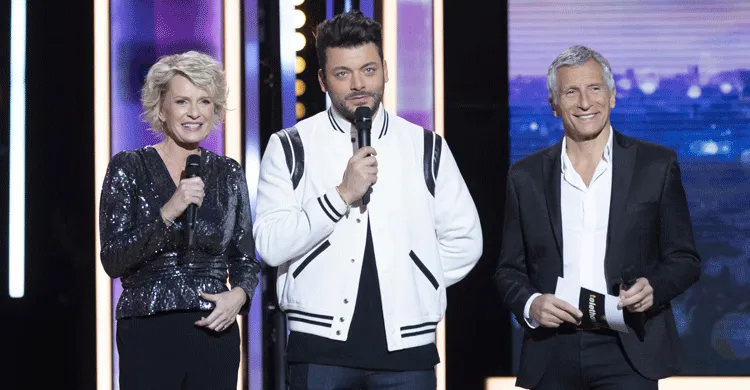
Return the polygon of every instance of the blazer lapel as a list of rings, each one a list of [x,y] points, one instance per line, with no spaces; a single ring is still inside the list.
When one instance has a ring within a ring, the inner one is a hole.
[[[616,227],[625,215],[626,202],[630,191],[631,181],[634,173],[634,169],[636,158],[637,147],[619,132],[615,131],[613,141],[613,164],[611,196],[605,258],[604,262],[608,269],[604,271],[610,275],[609,283],[617,281],[621,276],[620,268],[618,264],[613,263],[614,260],[612,244],[612,237],[617,231]]]
[[[545,157],[543,164],[543,172],[545,191],[546,203],[551,224],[560,258],[562,259],[563,247],[562,234],[560,196],[561,198],[561,154],[562,142],[560,142],[551,148]]]

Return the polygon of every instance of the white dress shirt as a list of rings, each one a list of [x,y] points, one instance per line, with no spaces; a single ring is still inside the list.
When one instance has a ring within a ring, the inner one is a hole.
[[[562,142],[561,165],[561,207],[563,250],[563,278],[577,285],[596,291],[607,291],[604,270],[604,262],[612,186],[612,158],[613,132],[610,127],[610,134],[602,156],[602,160],[598,163],[588,187],[574,167],[567,154],[567,141],[564,137]],[[541,294],[535,293],[528,300],[524,309],[524,316],[527,323],[532,329],[538,327],[539,323],[529,315],[532,301]],[[576,302],[568,302],[575,306]]]

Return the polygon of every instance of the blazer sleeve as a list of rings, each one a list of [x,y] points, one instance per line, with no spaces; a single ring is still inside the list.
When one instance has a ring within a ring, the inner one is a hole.
[[[523,231],[521,225],[521,215],[518,195],[515,187],[513,170],[512,167],[507,176],[506,196],[500,256],[494,276],[494,281],[503,302],[517,318],[518,322],[526,329],[531,330],[524,318],[524,308],[527,302],[532,295],[539,292],[531,283],[528,274],[524,244]]]
[[[692,228],[686,196],[681,177],[681,173],[676,153],[672,152],[668,165],[659,209],[659,253],[660,257],[657,268],[649,281],[654,290],[654,300],[653,309],[658,310],[674,298],[685,291],[699,279],[701,267],[701,259],[695,247]]]

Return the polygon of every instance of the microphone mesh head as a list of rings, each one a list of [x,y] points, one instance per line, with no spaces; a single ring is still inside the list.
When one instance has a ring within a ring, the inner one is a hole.
[[[185,175],[189,178],[198,176],[200,175],[200,171],[201,159],[200,155],[192,154],[188,156],[186,162]]]
[[[368,120],[370,119],[371,115],[371,110],[369,107],[365,106],[360,106],[356,108],[355,113],[355,117],[357,122]]]

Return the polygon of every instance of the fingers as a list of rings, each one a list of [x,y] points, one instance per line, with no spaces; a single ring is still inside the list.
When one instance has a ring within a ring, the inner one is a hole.
[[[340,188],[348,204],[359,199],[377,182],[378,168],[378,162],[375,156],[378,153],[371,147],[362,147],[349,159]]]
[[[376,150],[370,146],[364,146],[358,150],[354,153],[352,158],[357,159],[361,159],[369,155],[376,156],[377,154]]]
[[[201,320],[195,322],[194,324],[198,326],[207,327],[213,329],[219,325],[220,321],[218,321],[220,316],[218,311],[215,308],[208,317],[201,317]]]
[[[638,278],[633,286],[626,290],[620,289],[620,296],[621,300],[629,298],[639,293],[648,285],[648,281],[644,278]]]
[[[235,321],[240,308],[247,298],[243,290],[236,288],[230,291],[213,294],[206,293],[201,291],[200,294],[202,298],[215,303],[215,307],[208,317],[203,317],[194,323],[195,325],[207,328],[217,332],[221,332],[229,328]]]
[[[374,156],[366,157],[355,163],[355,169],[359,171],[362,176],[363,174],[363,179],[371,185],[377,183],[377,177],[378,171],[376,158]]]
[[[552,302],[557,309],[561,310],[564,314],[560,317],[566,321],[574,324],[578,324],[583,315],[581,311],[567,302],[561,299],[555,298]]]
[[[200,177],[195,177],[181,180],[176,191],[180,200],[186,207],[190,204],[195,204],[200,207],[202,204],[205,194],[205,185],[203,181]]]
[[[378,163],[376,157],[374,156],[367,156],[367,157],[361,159],[361,160],[357,161],[357,165],[359,166],[366,167],[377,167]]]
[[[215,302],[218,300],[219,296],[216,294],[211,294],[201,291],[200,294],[203,299],[213,302]]]
[[[624,301],[619,305],[626,308],[632,312],[643,312],[649,309],[653,304],[653,292],[648,292],[644,289],[643,295],[640,294],[633,297],[626,301]]]
[[[225,330],[234,323],[236,315],[230,315],[227,311],[217,307],[210,313],[209,317],[201,317],[201,319],[195,322],[194,325],[203,327],[207,328],[216,332],[220,332]]]
[[[211,318],[215,312],[215,311],[208,317],[202,317],[201,320],[195,322],[195,326],[201,326],[216,332],[221,332],[229,328],[233,324],[234,320],[233,317],[231,320],[226,318],[216,316],[218,317],[212,319]]]
[[[542,317],[542,321],[540,321],[540,325],[547,327],[556,328],[563,324],[565,320],[559,317],[558,318],[559,311],[552,311],[543,313]]]
[[[627,308],[628,311],[633,312],[644,312],[653,306],[653,289],[647,279],[643,278],[639,278],[633,286],[626,291],[621,291],[621,299],[618,306],[621,308]]]
[[[625,307],[631,312],[638,313],[647,311],[647,310],[653,306],[653,295],[647,297],[643,300],[632,305]]]
[[[544,327],[556,328],[566,322],[574,324],[579,324],[582,314],[579,310],[566,302],[550,294],[546,294],[532,301],[532,313],[534,318]]]
[[[542,315],[542,319],[540,322],[541,325],[548,327],[558,327],[566,322],[578,325],[579,321],[569,313],[564,310],[558,308],[554,306],[550,306],[543,310]]]
[[[626,291],[621,291],[621,296],[620,303],[617,305],[621,308],[628,308],[628,310],[636,312],[641,312],[646,310],[653,305],[653,289],[646,278],[639,278],[636,283],[631,288]]]

